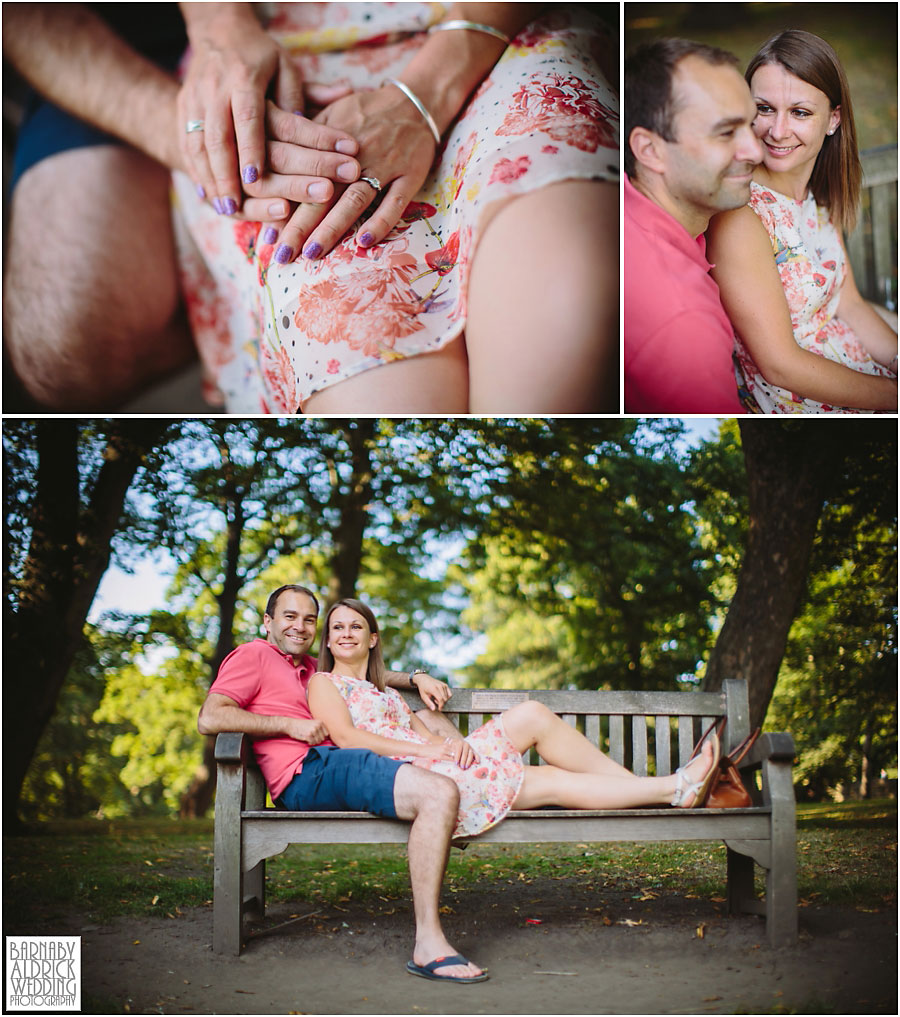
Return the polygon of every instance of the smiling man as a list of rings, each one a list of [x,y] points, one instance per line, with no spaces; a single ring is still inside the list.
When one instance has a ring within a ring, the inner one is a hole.
[[[733,332],[706,259],[704,233],[714,213],[743,206],[749,199],[752,171],[762,158],[762,148],[751,127],[756,110],[733,54],[688,40],[664,39],[637,49],[625,63],[625,120],[626,134],[624,198],[625,291],[624,314],[625,410],[631,413],[742,413],[732,364]]]

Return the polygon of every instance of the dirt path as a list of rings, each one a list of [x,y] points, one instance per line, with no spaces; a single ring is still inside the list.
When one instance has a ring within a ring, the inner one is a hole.
[[[407,901],[391,914],[358,904],[304,918],[312,906],[276,904],[270,907],[264,932],[253,937],[238,960],[211,953],[212,909],[194,909],[175,919],[119,920],[104,927],[81,925],[75,915],[53,930],[83,936],[83,991],[93,1012],[233,1014],[556,1014],[897,1013],[897,970],[896,911],[865,913],[852,909],[802,908],[801,937],[795,949],[774,951],[766,946],[761,918],[726,918],[720,904],[665,895],[647,901],[606,893],[601,907],[572,887],[547,879],[526,887],[471,888],[445,919],[451,941],[492,973],[489,982],[470,986],[436,984],[410,977],[404,970],[411,948],[411,917]],[[539,918],[542,924],[526,924],[527,917]]]

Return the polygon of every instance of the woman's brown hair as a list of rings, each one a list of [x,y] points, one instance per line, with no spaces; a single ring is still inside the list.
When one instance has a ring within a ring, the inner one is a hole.
[[[778,64],[795,76],[816,88],[827,96],[832,110],[840,106],[841,121],[833,136],[826,135],[812,172],[809,185],[816,203],[828,209],[835,226],[851,232],[856,222],[862,174],[848,82],[838,56],[829,44],[817,36],[802,30],[790,29],[770,38],[751,60],[744,76],[749,86],[754,72],[762,65]]]
[[[334,657],[328,644],[330,636],[330,619],[334,611],[341,606],[346,607],[360,614],[365,620],[371,633],[379,637],[369,652],[366,679],[383,693],[385,686],[385,668],[377,620],[369,607],[359,600],[347,598],[339,601],[331,606],[325,616],[318,657],[318,669],[326,673],[332,671],[335,663]]]

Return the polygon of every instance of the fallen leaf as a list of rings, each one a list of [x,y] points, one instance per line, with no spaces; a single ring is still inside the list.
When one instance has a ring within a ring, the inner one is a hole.
[[[696,930],[696,937],[700,939],[704,939],[706,927],[705,923],[701,923]]]

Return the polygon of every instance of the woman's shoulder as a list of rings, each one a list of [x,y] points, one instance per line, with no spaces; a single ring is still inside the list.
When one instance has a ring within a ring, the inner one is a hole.
[[[769,244],[769,235],[759,216],[749,204],[738,208],[718,213],[711,218],[706,234],[708,255],[713,262],[741,249],[737,245],[757,245],[764,241],[767,248]]]

